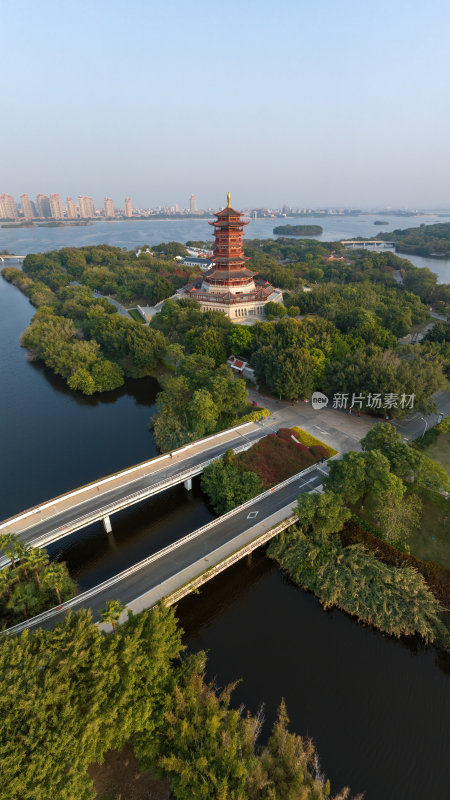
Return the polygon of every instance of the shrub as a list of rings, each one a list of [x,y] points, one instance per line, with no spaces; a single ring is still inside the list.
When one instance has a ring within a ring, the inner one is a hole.
[[[302,429],[296,426],[292,429],[295,434],[301,443],[308,446],[318,445],[324,448],[327,452],[328,458],[335,455],[339,452],[331,447],[326,445],[318,439],[313,436]]]
[[[309,449],[312,454],[320,458],[324,457],[327,458],[328,456],[328,449],[323,445],[313,445],[315,444],[311,445]]]

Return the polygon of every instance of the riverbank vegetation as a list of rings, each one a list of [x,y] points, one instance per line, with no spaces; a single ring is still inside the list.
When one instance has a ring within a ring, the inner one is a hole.
[[[100,245],[78,248],[64,248],[60,250],[43,253],[27,255],[23,263],[23,272],[33,280],[41,280],[54,291],[74,281],[102,294],[111,296],[126,305],[153,305],[169,296],[186,283],[197,270],[181,266],[175,259],[177,255],[184,256],[187,252],[184,246],[174,241],[150,249],[145,246],[138,251],[128,250],[107,245]]]
[[[164,452],[236,424],[247,419],[243,416],[249,409],[246,385],[242,378],[235,379],[230,368],[224,364],[216,367],[214,358],[194,354],[180,359],[174,373],[160,378],[163,389],[157,396],[156,400],[160,410],[153,418],[151,423],[159,449]]]
[[[394,241],[396,245],[396,249],[406,254],[415,254],[427,257],[450,257],[450,223],[438,223],[429,225],[422,224],[418,227],[414,227],[405,229],[397,229],[392,232],[380,234],[377,238]]]
[[[66,617],[54,631],[40,630],[0,639],[0,692],[2,771],[2,800],[37,800],[52,796],[66,800],[94,800],[94,788],[88,769],[101,762],[110,750],[120,751],[127,744],[133,748],[141,770],[151,769],[154,774],[168,779],[174,800],[208,800],[272,800],[279,797],[324,800],[330,795],[329,782],[316,773],[313,743],[289,731],[285,705],[282,701],[277,718],[266,743],[260,743],[261,715],[244,714],[231,706],[232,685],[220,691],[204,680],[205,654],[185,655],[173,610],[160,606],[130,618],[112,634],[104,634],[95,626],[86,610]],[[349,798],[345,789],[334,800]]]
[[[422,497],[435,497],[444,504],[448,502],[442,492],[449,488],[449,476],[440,464],[433,461],[416,448],[406,443],[392,426],[380,423],[373,427],[362,441],[362,452],[349,451],[339,460],[329,462],[329,475],[324,482],[324,494],[300,494],[296,511],[299,521],[295,528],[282,534],[271,543],[268,554],[279,562],[297,584],[315,593],[326,608],[336,606],[364,622],[395,636],[419,634],[427,643],[436,640],[445,647],[447,634],[442,615],[450,600],[450,571],[443,566],[409,556],[407,543],[412,531],[419,526],[422,515]]]
[[[0,628],[12,626],[72,598],[76,591],[76,583],[71,579],[65,563],[51,563],[47,551],[37,548],[30,548],[20,543],[18,537],[13,534],[1,534],[0,539],[0,552],[9,558],[10,564],[0,570]]]
[[[54,290],[41,282],[35,282],[16,268],[8,268],[2,272],[5,278],[23,290],[38,308],[29,326],[22,336],[21,344],[29,350],[32,358],[40,359],[57,374],[64,378],[70,388],[89,395],[95,392],[109,391],[123,385],[125,377],[142,377],[151,373],[166,351],[168,342],[159,332],[118,314],[117,309],[106,298],[96,297],[88,287],[76,285],[68,285]]]
[[[378,559],[374,553],[357,544],[344,546],[337,533],[316,530],[314,521],[308,526],[302,520],[303,505],[299,504],[298,512],[300,524],[281,534],[269,546],[268,555],[276,560],[288,573],[294,582],[315,594],[325,608],[338,607],[361,621],[397,637],[419,634],[427,644],[437,640],[444,642],[446,637],[446,629],[441,619],[442,608],[427,587],[421,575],[411,568],[389,566]]]

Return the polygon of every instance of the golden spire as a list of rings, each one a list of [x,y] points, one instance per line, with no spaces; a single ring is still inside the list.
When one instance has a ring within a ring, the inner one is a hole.
[[[227,207],[230,208],[231,206],[231,195],[229,191],[227,194]]]

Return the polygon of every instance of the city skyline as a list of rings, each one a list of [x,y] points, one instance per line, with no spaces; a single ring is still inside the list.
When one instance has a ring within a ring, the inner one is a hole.
[[[276,6],[268,2],[242,4],[229,0],[226,15],[205,0],[189,6],[175,0],[167,6],[131,2],[125,11],[102,0],[93,5],[81,0],[76,9],[44,1],[37,6],[29,2],[3,8],[4,60],[14,64],[15,92],[5,85],[3,113],[11,122],[2,129],[3,151],[9,154],[2,167],[3,189],[18,198],[25,185],[34,197],[42,186],[58,186],[62,197],[85,193],[101,205],[106,191],[111,198],[131,196],[136,207],[172,204],[194,190],[202,208],[219,206],[224,186],[232,188],[242,207],[286,205],[437,208],[448,206],[450,110],[445,98],[450,80],[446,38],[450,23],[450,6],[442,0],[381,2],[370,12],[358,0],[324,1],[319,6],[284,0]],[[13,124],[25,114],[33,119],[33,148],[29,147],[29,126]],[[56,62],[78,64],[75,71],[54,72]],[[86,57],[79,60],[80,41]],[[97,78],[109,74],[108,83]],[[22,45],[17,59],[17,42]]]

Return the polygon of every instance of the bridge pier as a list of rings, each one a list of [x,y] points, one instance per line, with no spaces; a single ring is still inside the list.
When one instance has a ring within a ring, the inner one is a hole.
[[[192,478],[189,478],[184,481],[184,485],[185,489],[189,491],[192,490]]]
[[[109,534],[112,532],[112,528],[110,518],[109,516],[105,516],[103,519],[103,524],[105,532]]]

